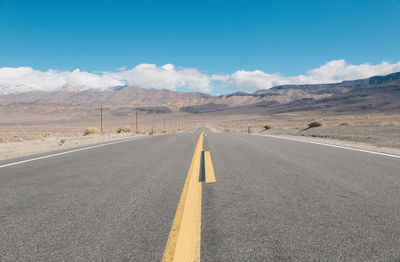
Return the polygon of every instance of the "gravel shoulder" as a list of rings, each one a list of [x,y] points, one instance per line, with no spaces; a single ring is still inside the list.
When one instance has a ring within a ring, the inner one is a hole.
[[[398,155],[400,155],[400,126],[380,126],[367,125],[363,126],[325,126],[307,129],[301,128],[276,128],[266,131],[259,132],[259,134],[272,135],[295,138],[304,140],[350,147]]]
[[[400,126],[396,125],[389,126],[379,125],[360,125],[358,126],[325,126],[307,129],[299,127],[287,128],[273,128],[267,131],[258,131],[257,133],[263,135],[272,135],[295,138],[304,140],[356,148],[360,149],[386,153],[400,155]],[[55,136],[32,140],[4,142],[0,143],[0,160],[10,159],[34,154],[54,151],[105,142],[138,136],[144,136],[130,133],[126,134],[117,134],[113,134],[82,136]],[[220,133],[224,131],[207,125],[214,133]]]
[[[62,149],[67,149],[82,146],[118,140],[138,136],[142,136],[144,135],[128,134],[112,134],[100,135],[80,136],[58,137],[49,137],[36,140],[25,141],[17,142],[6,142],[0,143],[0,160],[10,159],[30,155],[54,151]]]

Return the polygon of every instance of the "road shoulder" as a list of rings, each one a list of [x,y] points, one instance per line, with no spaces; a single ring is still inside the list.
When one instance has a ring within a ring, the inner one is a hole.
[[[277,137],[296,140],[301,140],[307,142],[314,142],[323,144],[327,144],[337,146],[352,148],[356,149],[376,152],[395,155],[400,156],[400,149],[387,147],[378,147],[370,144],[358,142],[350,141],[338,140],[326,138],[299,136],[290,135],[272,134],[274,135],[266,134],[259,133],[255,135]]]

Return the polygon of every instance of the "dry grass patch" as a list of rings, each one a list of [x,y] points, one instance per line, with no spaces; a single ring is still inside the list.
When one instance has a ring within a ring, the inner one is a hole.
[[[268,125],[264,125],[264,129],[267,130],[274,128],[274,126],[270,124],[266,124]]]
[[[128,126],[123,126],[125,127],[121,127],[117,129],[117,133],[133,133],[134,131],[134,129],[132,127]]]
[[[391,127],[396,126],[399,124],[395,121],[385,121],[381,123],[381,126],[387,126]]]
[[[66,139],[61,139],[59,143],[60,147],[61,146],[66,142]]]
[[[54,135],[51,133],[51,132],[47,132],[43,134],[43,137],[50,137]]]
[[[84,136],[90,135],[93,134],[100,134],[100,132],[97,128],[91,127],[87,127],[89,128],[86,128],[84,132]]]
[[[319,127],[324,125],[323,122],[318,121],[314,121],[308,124],[308,128],[310,128]]]
[[[21,137],[16,137],[15,140],[17,142],[21,142],[26,141]]]

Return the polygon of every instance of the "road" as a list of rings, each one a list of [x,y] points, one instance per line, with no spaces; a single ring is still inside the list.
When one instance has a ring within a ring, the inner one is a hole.
[[[216,183],[202,183],[201,214],[201,261],[400,261],[400,159],[392,157],[264,136],[214,133],[205,128],[204,147],[210,150],[216,179]],[[74,152],[3,167],[3,165],[36,157],[32,156],[14,160],[0,161],[0,261],[162,261],[178,206],[201,130],[190,133],[149,137]]]

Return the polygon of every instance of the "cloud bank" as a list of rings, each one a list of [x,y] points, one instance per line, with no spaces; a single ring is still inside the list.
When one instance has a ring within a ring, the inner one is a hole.
[[[321,66],[320,67],[308,70],[305,74],[287,77],[280,74],[269,74],[259,70],[249,71],[240,70],[230,75],[213,75],[212,78],[219,81],[222,81],[222,88],[233,90],[245,90],[252,91],[262,89],[268,89],[274,86],[292,84],[311,84],[334,83],[348,80],[352,80],[366,78],[377,75],[384,75],[400,71],[400,62],[392,64],[387,62],[383,62],[380,64],[374,65],[367,63],[356,65],[349,64],[344,60],[333,60]]]
[[[125,81],[130,85],[136,85],[145,88],[166,89],[175,90],[179,87],[185,87],[194,91],[209,92],[213,89],[210,76],[203,74],[195,68],[182,68],[177,70],[173,64],[167,64],[160,67],[153,64],[141,64],[129,70],[124,70],[117,73],[105,73],[103,74],[119,80]]]
[[[368,63],[357,65],[350,64],[343,60],[332,60],[317,68],[310,69],[304,74],[293,76],[285,76],[281,74],[271,74],[258,70],[253,71],[239,70],[231,74],[205,74],[194,68],[177,68],[171,64],[160,66],[152,64],[140,64],[130,69],[122,68],[116,72],[108,72],[96,73],[84,72],[77,69],[70,71],[61,71],[50,69],[46,71],[36,70],[30,67],[6,67],[0,68],[0,93],[11,93],[33,91],[37,90],[44,91],[51,91],[58,90],[66,86],[81,90],[93,89],[106,90],[125,85],[136,85],[146,88],[167,89],[174,90],[181,88],[208,93],[213,91],[224,92],[241,90],[248,91],[253,91],[261,89],[267,89],[277,85],[298,84],[332,83],[370,77],[376,75],[383,75],[400,71],[400,62],[394,63],[384,62],[375,65]]]
[[[60,89],[66,86],[71,86],[82,90],[94,88],[95,89],[106,90],[112,87],[125,85],[126,84],[122,81],[105,74],[98,74],[83,72],[78,69],[71,71],[61,71],[53,70],[43,71],[35,70],[29,67],[18,67],[14,68],[10,67],[0,68],[0,92],[5,93],[25,92],[32,91],[51,91]]]

